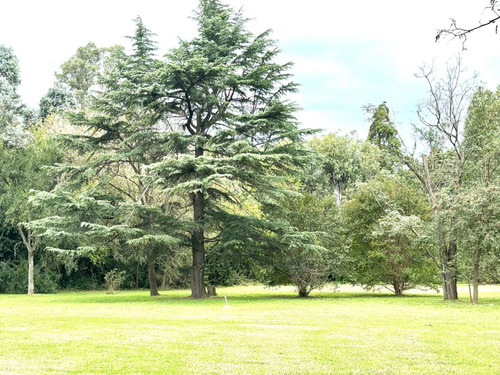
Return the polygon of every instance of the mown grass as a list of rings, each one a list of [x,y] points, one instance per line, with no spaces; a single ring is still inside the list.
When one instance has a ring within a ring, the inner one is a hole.
[[[399,298],[386,294],[317,292],[307,299],[298,299],[287,289],[271,290],[253,286],[221,289],[218,294],[228,296],[231,307],[224,308],[224,299],[194,300],[186,298],[187,291],[165,291],[161,297],[150,298],[147,291],[121,291],[111,296],[101,292],[81,292],[30,296],[0,295],[0,374],[468,374],[500,374],[500,288],[482,295],[482,303],[476,307],[464,302],[446,302],[437,294],[417,294]]]

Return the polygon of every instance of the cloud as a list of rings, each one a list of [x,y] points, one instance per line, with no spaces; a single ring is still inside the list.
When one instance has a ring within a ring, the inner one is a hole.
[[[272,27],[282,53],[279,61],[293,61],[295,78],[301,85],[300,94],[293,97],[303,109],[300,115],[303,124],[316,124],[329,129],[367,127],[361,108],[365,103],[378,104],[385,100],[394,111],[396,120],[405,125],[415,120],[415,107],[425,93],[425,86],[412,76],[423,62],[440,64],[461,50],[461,41],[434,42],[436,29],[448,26],[450,17],[455,17],[461,25],[474,25],[484,15],[484,4],[467,0],[424,0],[410,3],[399,0],[374,1],[370,0],[344,1],[318,0],[300,1],[278,0],[227,0],[235,9],[243,7],[243,15],[252,19],[247,26],[256,34]],[[133,33],[133,19],[140,14],[147,27],[156,33],[161,55],[177,45],[177,38],[189,39],[195,32],[195,25],[190,18],[198,0],[171,1],[157,0],[89,0],[80,3],[63,0],[17,0],[4,2],[0,16],[0,43],[11,45],[20,59],[22,80],[21,95],[33,107],[52,85],[55,71],[81,46],[93,41],[100,46],[129,43],[123,36]],[[500,52],[496,47],[499,39],[491,29],[477,32],[469,37],[464,62],[493,88],[500,82],[498,67]]]
[[[329,110],[311,110],[301,111],[297,114],[297,118],[303,128],[310,128],[319,129],[326,133],[336,132],[338,131],[343,134],[347,134],[355,130],[360,137],[365,138],[367,135],[369,125],[365,121],[364,117],[361,113],[353,117],[349,111],[327,109]]]

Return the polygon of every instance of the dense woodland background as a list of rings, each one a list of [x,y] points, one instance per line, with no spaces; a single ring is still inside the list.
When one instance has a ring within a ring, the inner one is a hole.
[[[366,104],[368,139],[361,139],[355,134],[318,134],[312,124],[298,124],[293,114],[300,105],[287,99],[298,88],[289,72],[291,65],[278,63],[279,48],[268,31],[256,36],[246,30],[244,15],[215,0],[201,0],[195,16],[199,32],[192,40],[182,41],[165,56],[157,56],[153,35],[138,17],[126,50],[123,46],[97,47],[93,42],[79,48],[58,70],[53,87],[49,88],[36,110],[25,107],[17,93],[21,78],[14,49],[0,45],[0,293],[52,293],[59,289],[149,288],[152,296],[167,288],[191,287],[193,299],[215,294],[217,286],[256,282],[272,285],[295,285],[301,297],[328,283],[350,283],[372,288],[382,285],[399,295],[414,287],[443,288],[444,299],[458,299],[457,282],[470,283],[472,301],[477,304],[479,283],[500,283],[499,219],[500,211],[500,91],[491,92],[479,86],[475,76],[467,75],[459,57],[449,61],[444,76],[438,76],[432,67],[422,67],[417,75],[428,84],[428,96],[417,104],[420,123],[415,126],[415,144],[404,145],[391,119],[388,103]]]

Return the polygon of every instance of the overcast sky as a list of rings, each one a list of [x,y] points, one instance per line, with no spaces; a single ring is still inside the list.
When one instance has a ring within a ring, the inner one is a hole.
[[[344,133],[354,130],[364,137],[369,126],[361,109],[363,105],[387,102],[399,128],[408,130],[410,122],[417,122],[415,110],[418,103],[426,94],[425,83],[413,76],[423,63],[442,66],[446,60],[461,51],[462,44],[459,40],[435,43],[436,29],[448,26],[452,17],[465,26],[475,26],[486,14],[483,9],[490,2],[486,0],[423,0],[410,2],[398,0],[359,0],[355,1],[319,0],[226,0],[234,8],[243,7],[244,15],[253,19],[247,26],[256,33],[271,28],[282,50],[282,59],[295,62],[295,80],[301,84],[300,93],[294,98],[302,109],[297,116],[304,127],[321,128],[328,132],[339,130]],[[22,84],[20,92],[25,102],[34,108],[53,83],[55,70],[79,48],[91,41],[102,47],[128,43],[124,36],[134,34],[134,17],[140,15],[146,26],[156,34],[161,55],[176,45],[178,38],[187,39],[194,35],[195,25],[189,18],[198,0],[93,0],[79,1],[57,0],[17,0],[3,2],[0,17],[0,43],[13,48],[20,61]],[[463,59],[471,72],[476,71],[489,88],[495,88],[500,82],[500,36],[496,36],[493,29],[480,31],[470,36]]]

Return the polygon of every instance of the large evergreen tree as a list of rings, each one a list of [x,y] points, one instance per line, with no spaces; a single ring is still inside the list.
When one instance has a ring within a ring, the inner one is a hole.
[[[166,195],[148,181],[148,166],[164,157],[163,145],[166,140],[166,125],[162,120],[162,113],[155,108],[156,98],[150,88],[155,82],[154,72],[158,70],[159,61],[155,56],[156,46],[151,39],[152,33],[137,18],[136,33],[131,37],[134,52],[129,56],[123,55],[121,63],[114,64],[106,71],[100,84],[102,91],[91,101],[90,108],[70,115],[72,124],[83,129],[79,134],[70,134],[59,137],[71,149],[79,152],[85,157],[74,165],[65,165],[59,168],[65,181],[50,194],[39,194],[35,201],[50,207],[51,211],[59,215],[52,220],[48,218],[32,225],[48,228],[42,235],[49,237],[55,233],[61,239],[61,233],[81,239],[83,231],[85,244],[95,246],[104,243],[108,245],[113,242],[120,247],[133,247],[137,251],[147,250],[148,272],[151,295],[158,295],[155,262],[160,251],[180,242],[178,238],[171,237],[175,227],[170,216],[173,206]],[[59,238],[52,238],[56,244]],[[93,243],[88,242],[89,237],[93,239]],[[59,219],[67,216],[66,220]]]
[[[198,27],[198,34],[191,41],[183,41],[167,55],[167,62],[162,72],[163,81],[169,86],[168,107],[171,122],[180,126],[180,130],[170,135],[170,152],[178,155],[155,165],[153,169],[158,176],[157,182],[171,193],[183,194],[190,199],[192,210],[192,228],[190,232],[193,258],[191,278],[192,298],[205,298],[205,260],[207,243],[218,244],[220,238],[224,238],[225,245],[234,244],[234,251],[242,248],[265,229],[257,229],[264,221],[228,209],[228,203],[239,205],[238,192],[248,192],[259,203],[272,204],[273,198],[283,193],[277,182],[284,171],[293,167],[301,153],[301,135],[294,117],[295,105],[286,99],[286,95],[295,91],[298,86],[290,80],[290,64],[280,64],[275,61],[279,51],[268,31],[256,36],[246,30],[246,18],[218,0],[201,0],[194,18]]]

